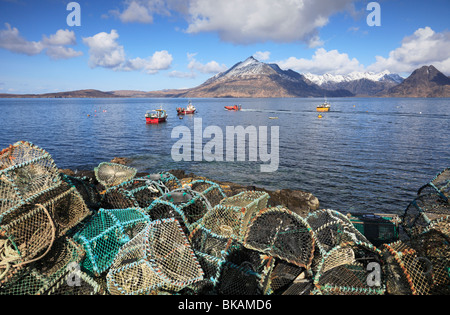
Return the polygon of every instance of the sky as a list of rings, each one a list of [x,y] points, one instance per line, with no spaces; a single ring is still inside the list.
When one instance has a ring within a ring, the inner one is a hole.
[[[43,93],[91,89],[104,91],[121,90],[153,91],[157,90],[190,88],[198,86],[211,77],[252,56],[262,62],[276,63],[283,69],[291,69],[300,73],[326,74],[347,74],[357,71],[381,72],[386,70],[406,77],[423,65],[433,65],[445,74],[450,76],[450,0],[392,0],[366,1],[344,0],[106,0],[85,1],[43,0],[0,0],[0,93]]]

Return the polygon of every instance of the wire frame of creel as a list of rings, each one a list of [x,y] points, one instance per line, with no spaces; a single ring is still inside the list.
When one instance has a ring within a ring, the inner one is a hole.
[[[159,172],[161,173],[152,174],[145,176],[144,179],[148,179],[150,180],[158,183],[164,185],[165,189],[165,193],[182,187],[181,181],[175,176],[172,174],[168,172]]]
[[[42,204],[48,211],[51,216],[56,228],[57,237],[62,236],[69,232],[73,228],[90,215],[91,213],[83,198],[76,188],[71,186],[67,182],[62,182],[61,185],[53,189],[49,190],[35,199],[34,202],[38,204]]]
[[[347,217],[337,211],[329,209],[323,209],[311,213],[306,217],[306,221],[312,229],[315,240],[316,249],[315,250],[312,266],[314,270],[317,266],[317,265],[327,253],[335,247],[340,245],[340,244],[352,241],[356,241],[364,243],[370,243],[365,236],[358,231]]]
[[[20,274],[5,285],[0,288],[0,295],[37,295],[50,294],[57,284],[67,280],[66,276],[73,270],[78,270],[80,262],[84,255],[82,247],[69,238],[63,237],[56,240],[48,254],[38,261],[25,267]]]
[[[233,242],[229,249],[224,263],[221,272],[216,288],[217,293],[223,295],[266,295],[271,293],[270,286],[270,276],[275,263],[274,257],[261,252],[246,248],[240,242]]]
[[[196,226],[207,231],[213,235],[217,235],[223,238],[237,240],[242,242],[245,236],[246,230],[248,224],[246,220],[245,212],[243,212],[241,208],[219,204],[205,214],[202,219],[198,221]]]
[[[96,186],[93,182],[93,178],[71,176],[64,174],[60,174],[63,181],[76,188],[82,197],[86,204],[89,209],[98,210],[100,206],[101,196]]]
[[[143,213],[140,209],[130,208],[128,209],[100,209],[83,228],[83,229],[75,234],[74,239],[83,246],[86,252],[86,256],[82,263],[83,268],[88,271],[88,274],[99,276],[109,268],[120,248],[136,235],[151,221],[149,217]]]
[[[429,227],[420,234],[416,235],[407,241],[400,241],[390,244],[385,244],[383,248],[385,256],[385,260],[389,262],[386,271],[389,275],[387,288],[389,293],[394,294],[435,295],[450,295],[450,240],[447,234],[443,233],[437,224],[433,227]],[[446,223],[448,226],[448,218]]]
[[[419,189],[418,194],[421,194],[425,191],[423,190],[427,190],[431,189],[438,193],[448,202],[450,197],[450,168],[447,168],[435,176],[429,183]]]
[[[439,219],[450,215],[450,203],[434,190],[423,189],[421,194],[410,203],[406,209],[402,218],[402,225],[405,232],[410,236],[421,233],[425,229],[434,221],[439,220]]]
[[[272,293],[276,295],[283,294],[305,270],[305,268],[294,265],[280,259],[277,259],[274,266],[273,270],[270,276],[270,289]]]
[[[214,182],[206,180],[193,180],[189,185],[190,189],[199,193],[208,201],[210,208],[214,207],[220,203],[223,199],[227,197],[227,196],[220,185]]]
[[[28,142],[21,141],[14,144],[0,152],[0,222],[6,214],[31,201],[48,190],[56,187],[60,185],[61,181],[58,170],[50,154],[44,150]]]
[[[267,207],[267,204],[269,197],[268,193],[259,191],[245,191],[236,195],[223,199],[220,203],[220,205],[225,206],[230,206],[238,208],[245,214],[242,220],[242,226],[241,231],[245,232],[250,221],[259,211]],[[246,235],[243,233],[242,238]]]
[[[386,291],[385,279],[382,270],[383,266],[382,255],[381,251],[371,244],[359,242],[349,242],[340,244],[329,251],[322,259],[314,276],[314,282],[315,288],[311,293],[318,295],[384,295]]]
[[[167,192],[167,188],[162,183],[145,178],[136,178],[131,180],[109,188],[103,193],[101,203],[100,202],[101,208],[108,209],[124,209],[134,207],[145,208],[150,206],[153,201]]]
[[[108,289],[111,294],[129,295],[157,293],[161,291],[169,293],[175,293],[190,285],[203,279],[203,272],[189,243],[178,221],[173,218],[152,221],[137,235],[120,250],[107,275],[107,281]]]
[[[52,246],[56,238],[56,229],[52,219],[47,209],[41,205],[37,205],[27,204],[6,215],[0,227],[0,242],[2,246],[0,260],[0,272],[2,272],[0,281],[5,282],[17,271],[16,269],[40,259],[48,253]]]
[[[248,226],[244,241],[244,245],[249,248],[260,251],[301,267],[307,268],[311,265],[315,246],[314,236],[312,230],[306,220],[301,217],[297,214],[284,207],[279,206],[264,209],[257,213]]]
[[[98,165],[98,167],[94,168],[95,176],[99,183],[103,185],[106,188],[108,188],[119,185],[124,182],[131,180],[137,174],[137,170],[134,168],[119,164],[107,162],[103,162]]]

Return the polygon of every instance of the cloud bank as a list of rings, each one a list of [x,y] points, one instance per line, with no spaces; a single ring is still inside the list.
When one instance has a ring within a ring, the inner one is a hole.
[[[65,46],[77,44],[75,34],[73,31],[59,29],[56,33],[49,36],[43,35],[42,40],[40,41],[29,41],[22,37],[18,29],[5,22],[5,29],[0,30],[0,47],[15,53],[24,54],[31,56],[37,55],[41,53],[45,50],[45,52],[50,58],[55,60],[60,59],[68,59],[80,56],[84,53]]]
[[[127,59],[125,52],[124,47],[117,42],[119,35],[117,31],[113,29],[110,33],[101,32],[91,37],[83,38],[83,43],[89,47],[89,66],[92,68],[100,67],[110,69],[117,71],[143,71],[148,74],[156,74],[160,70],[164,70],[170,68],[174,57],[165,50],[157,51],[151,56],[146,58],[139,57],[132,59]]]
[[[223,41],[238,44],[249,44],[270,41],[283,43],[288,42],[305,42],[311,47],[316,47],[323,44],[319,37],[319,29],[328,24],[330,16],[339,12],[346,11],[353,12],[353,0],[332,0],[254,0],[250,1],[234,0],[169,0],[165,1],[157,0],[134,0],[125,2],[125,9],[121,12],[116,12],[122,22],[131,23],[153,23],[153,14],[169,15],[173,12],[180,13],[185,19],[188,25],[185,31],[192,34],[204,32],[216,32]]]

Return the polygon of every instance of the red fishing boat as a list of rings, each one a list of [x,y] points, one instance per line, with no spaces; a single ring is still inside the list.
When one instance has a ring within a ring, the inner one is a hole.
[[[239,111],[243,108],[242,107],[241,105],[237,106],[239,105],[235,105],[233,106],[225,106],[225,110],[226,109],[230,111]]]
[[[188,106],[185,108],[177,108],[177,111],[178,115],[194,114],[196,112],[196,108],[192,105],[191,101],[189,101]]]
[[[161,109],[155,109],[157,110],[149,111],[145,114],[147,124],[158,124],[164,122],[166,122],[168,116],[165,110]]]

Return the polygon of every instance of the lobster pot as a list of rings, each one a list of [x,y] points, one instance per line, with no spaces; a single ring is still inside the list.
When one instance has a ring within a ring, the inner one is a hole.
[[[306,221],[311,228],[314,234],[316,248],[312,265],[314,269],[325,254],[335,247],[340,245],[340,244],[352,241],[358,241],[364,243],[369,243],[365,237],[359,232],[348,218],[342,214],[334,210],[325,209],[313,212],[306,217]]]
[[[143,178],[137,178],[109,188],[104,192],[101,204],[101,208],[106,209],[124,209],[132,207],[146,208],[156,199],[165,193],[165,187],[156,182]]]
[[[136,175],[137,171],[136,169],[124,165],[113,163],[108,162],[100,163],[98,167],[94,168],[95,176],[99,183],[103,185],[106,188],[108,188],[119,185],[124,182],[131,180]]]
[[[213,234],[218,235],[224,238],[230,238],[239,241],[243,241],[245,236],[247,224],[245,213],[241,212],[241,208],[230,206],[226,206],[219,204],[210,211],[206,213],[202,219],[198,223],[199,226],[204,229],[211,232]]]
[[[60,174],[63,181],[76,188],[76,189],[80,194],[85,202],[88,208],[98,210],[101,200],[100,195],[96,187],[89,178],[85,177],[80,178],[64,174]]]
[[[44,294],[49,295],[105,295],[106,293],[102,286],[93,279],[93,278],[76,267],[76,265],[73,265],[73,270],[68,269],[65,274],[62,274],[58,281],[53,284],[46,290]]]
[[[238,208],[245,214],[242,221],[242,226],[241,230],[245,232],[250,221],[256,213],[263,209],[267,207],[267,204],[269,197],[267,193],[259,191],[244,191],[234,196],[223,199],[220,203],[223,206],[230,206]]]
[[[21,207],[12,213],[6,216],[0,227],[0,242],[3,247],[1,248],[2,254],[0,257],[0,269],[5,275],[3,280],[8,279],[18,266],[25,265],[42,258],[51,248],[56,236],[56,230],[51,217],[47,209],[41,205],[33,205],[29,204]]]
[[[155,174],[151,174],[143,178],[145,178],[157,183],[164,188],[164,192],[168,192],[182,187],[182,185],[179,179],[172,174],[168,172],[163,172]]]
[[[82,230],[75,234],[74,239],[83,246],[86,252],[86,256],[82,265],[89,273],[93,273],[95,276],[99,276],[110,267],[114,259],[120,248],[136,235],[150,222],[150,218],[138,209],[131,208],[127,209],[100,209],[99,212],[92,217],[91,221],[86,224]]]
[[[277,295],[280,293],[284,293],[290,286],[294,284],[294,282],[305,270],[306,269],[289,263],[283,260],[277,260],[270,276],[270,289],[272,293]]]
[[[165,195],[157,199],[147,208],[143,210],[149,215],[152,220],[157,220],[173,218],[177,220],[182,227],[183,231],[187,234],[189,233],[188,226],[189,226],[188,219],[185,214],[178,205],[172,202],[168,201],[164,199],[166,195]]]
[[[125,295],[148,294],[159,291],[177,292],[190,285],[203,279],[203,272],[183,231],[178,221],[173,218],[153,221],[146,226],[143,230],[120,250],[107,275],[107,282],[109,293],[117,295]]]
[[[19,277],[15,278],[16,281],[11,281],[6,285],[0,288],[0,295],[36,295],[49,294],[56,284],[66,280],[72,271],[79,270],[79,264],[84,254],[82,247],[77,244],[70,238],[60,238],[56,240],[51,249],[45,257],[31,265],[27,265],[22,272]]]
[[[411,236],[419,234],[433,222],[442,218],[450,215],[450,204],[443,198],[441,194],[434,192],[423,193],[413,200],[406,209],[402,219],[402,225],[406,233]]]
[[[58,170],[54,162],[49,153],[42,149],[28,142],[17,142],[17,143],[5,149],[0,152],[0,222],[6,214],[31,201],[48,190],[59,186],[61,183]]]
[[[199,193],[205,198],[209,205],[211,209],[212,208],[219,204],[223,199],[227,197],[222,188],[216,183],[206,180],[195,180],[189,184],[191,190]]]
[[[437,295],[446,295],[450,294],[450,248],[448,235],[443,234],[439,229],[429,228],[407,241],[400,241],[384,246],[385,259],[388,263],[386,268],[388,276],[388,292],[392,294]],[[448,226],[448,219],[446,223]]]
[[[244,245],[248,248],[260,251],[291,263],[300,267],[309,268],[312,261],[314,249],[314,239],[312,230],[306,221],[295,213],[283,207],[279,207],[267,208],[260,211],[251,221],[248,227],[244,241]]]
[[[83,198],[75,187],[70,187],[68,183],[63,182],[59,187],[48,191],[35,199],[35,204],[42,204],[48,211],[51,216],[56,228],[57,237],[64,235],[89,215],[91,214]]]
[[[332,249],[322,258],[314,277],[314,282],[315,288],[311,293],[317,295],[381,295],[385,294],[386,289],[384,276],[382,272],[381,259],[382,255],[380,251],[370,244],[359,242],[348,242],[337,246]]]
[[[436,176],[433,180],[426,185],[420,188],[418,192],[419,195],[425,192],[427,192],[431,190],[440,195],[444,199],[448,202],[449,202],[450,194],[450,168],[446,168],[446,169],[437,175]]]
[[[270,275],[273,269],[275,261],[274,257],[244,247],[240,244],[235,242],[229,249],[225,260],[222,267],[216,290],[219,295],[266,295],[271,293],[270,288]]]

